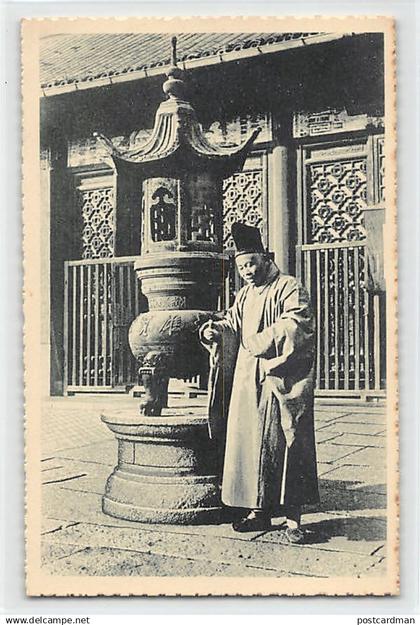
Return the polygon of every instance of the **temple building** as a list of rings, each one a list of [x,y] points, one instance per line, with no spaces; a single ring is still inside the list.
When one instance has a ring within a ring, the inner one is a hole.
[[[260,227],[264,241],[282,271],[297,275],[311,293],[317,323],[316,396],[338,399],[376,399],[385,395],[385,297],[382,232],[385,208],[384,185],[384,64],[383,35],[378,33],[178,33],[176,59],[184,73],[188,99],[201,126],[200,139],[210,160],[212,145],[219,153],[236,154],[251,135],[253,142],[240,173],[223,172],[223,219],[217,234],[226,253],[232,257],[231,223],[238,221]],[[163,34],[127,34],[55,35],[42,39],[40,101],[41,129],[41,180],[43,231],[51,233],[43,252],[43,273],[50,278],[44,295],[45,310],[43,348],[50,361],[50,378],[44,391],[56,395],[83,392],[127,392],[138,384],[138,368],[128,346],[128,327],[146,304],[133,267],[142,251],[142,207],[148,200],[130,161],[119,167],[115,154],[126,154],[139,163],[146,145],[150,162],[156,148],[163,155],[165,148],[152,133],[156,112],[166,97],[161,89],[170,63],[170,37]],[[228,306],[240,284],[232,261],[227,269],[218,307]],[[154,190],[155,214],[176,214],[176,196]],[[191,244],[212,239],[207,218],[197,214],[190,233]],[[150,245],[171,239],[174,222],[166,218],[152,234]],[[205,386],[205,375],[191,383]]]

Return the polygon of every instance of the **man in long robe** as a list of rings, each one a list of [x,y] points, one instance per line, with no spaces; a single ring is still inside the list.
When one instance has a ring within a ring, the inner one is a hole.
[[[226,312],[221,320],[207,322],[200,330],[201,339],[212,355],[213,366],[211,398],[229,402],[221,498],[226,506],[245,509],[249,513],[232,527],[237,531],[254,531],[271,527],[271,517],[285,515],[287,524],[282,537],[285,543],[302,543],[306,538],[300,526],[302,505],[319,502],[314,431],[313,396],[314,320],[307,292],[294,277],[282,274],[264,251],[258,229],[241,224],[233,224],[232,233],[237,248],[236,263],[245,285],[239,292],[232,307]],[[232,358],[232,342],[236,343],[237,351],[230,401],[226,397],[227,377],[216,373],[223,360],[224,345],[230,347],[225,359]],[[215,431],[220,433],[224,427],[214,416],[224,413],[223,406],[216,407],[212,405],[210,411]]]

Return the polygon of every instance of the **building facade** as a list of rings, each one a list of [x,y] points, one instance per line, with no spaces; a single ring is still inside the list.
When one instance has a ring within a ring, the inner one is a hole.
[[[237,220],[259,227],[281,270],[297,275],[310,291],[317,322],[316,394],[344,398],[380,397],[385,392],[385,295],[382,234],[385,206],[383,38],[380,34],[289,33],[191,34],[178,34],[178,59],[186,74],[192,102],[208,139],[223,146],[239,144],[256,126],[262,129],[243,170],[224,181],[223,224],[225,250],[232,250],[230,225]],[[134,258],[141,253],[140,244],[142,196],[129,168],[118,171],[94,133],[103,133],[120,145],[134,148],[150,135],[156,109],[163,98],[161,87],[169,60],[169,41],[165,35],[56,35],[44,39],[41,57],[41,186],[45,227],[51,238],[44,242],[45,309],[44,350],[51,363],[47,392],[55,394],[96,391],[126,391],[136,383],[136,365],[127,344],[128,326],[145,305],[133,268]],[[233,266],[226,270],[224,291],[220,296],[220,307],[227,305],[240,285]],[[158,201],[171,202],[167,195]],[[197,231],[206,226],[198,222]]]

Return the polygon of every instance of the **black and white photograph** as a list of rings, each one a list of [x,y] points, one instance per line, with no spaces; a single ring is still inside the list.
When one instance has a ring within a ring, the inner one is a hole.
[[[22,25],[25,313],[27,594],[36,596],[99,595],[398,595],[398,500],[395,140],[394,24],[392,18],[228,18],[26,19]]]

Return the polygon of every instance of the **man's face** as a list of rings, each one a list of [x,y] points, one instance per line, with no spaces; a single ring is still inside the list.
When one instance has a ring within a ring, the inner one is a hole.
[[[257,253],[245,253],[239,255],[236,259],[236,263],[240,276],[244,279],[246,283],[256,286],[262,285],[266,280],[269,263],[265,255]]]

